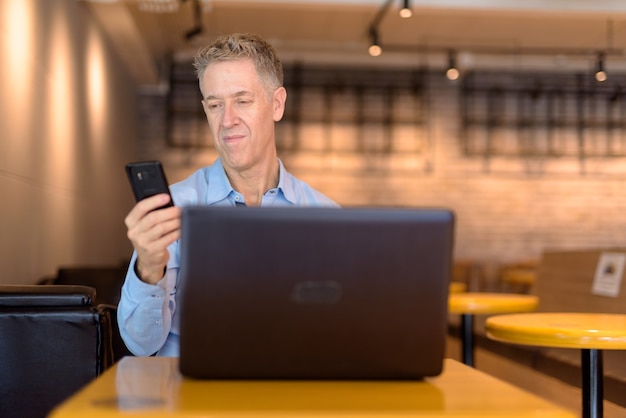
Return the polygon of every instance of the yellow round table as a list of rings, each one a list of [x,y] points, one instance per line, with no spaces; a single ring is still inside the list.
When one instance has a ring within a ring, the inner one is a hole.
[[[466,291],[467,286],[465,283],[457,281],[451,281],[449,285],[449,292],[450,294],[457,293],[461,293]]]
[[[581,349],[583,417],[601,417],[603,413],[603,380],[602,349],[626,350],[626,315],[618,314],[588,313],[524,313],[495,316],[487,319],[486,326],[487,336],[492,339],[509,343],[548,347]]]
[[[502,314],[507,313],[532,311],[536,309],[538,305],[538,298],[533,295],[498,293],[469,292],[465,293],[452,293],[449,295],[448,308],[449,313],[457,314],[461,314],[461,332],[462,354],[462,362],[470,366],[474,366],[474,347],[473,316],[479,314]]]
[[[533,286],[536,281],[537,275],[535,271],[531,269],[521,268],[512,268],[505,271],[502,275],[502,281],[507,284],[511,286],[515,289],[521,293],[528,293],[529,289]]]
[[[502,280],[508,283],[527,285],[529,286],[534,284],[536,281],[536,272],[526,269],[511,269],[503,272]]]

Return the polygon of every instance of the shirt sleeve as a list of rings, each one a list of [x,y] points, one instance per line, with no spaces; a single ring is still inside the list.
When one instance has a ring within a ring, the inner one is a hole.
[[[175,285],[178,273],[178,268],[168,267],[164,276],[159,282],[153,285],[141,281],[135,272],[136,253],[133,254],[122,289],[122,293],[117,313],[120,334],[128,349],[134,354],[140,356],[148,356],[157,352],[163,347],[172,327],[172,319],[176,305],[174,296],[175,292]]]

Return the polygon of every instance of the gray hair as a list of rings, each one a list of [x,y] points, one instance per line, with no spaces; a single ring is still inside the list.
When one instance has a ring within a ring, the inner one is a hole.
[[[199,81],[201,82],[206,69],[210,64],[218,62],[233,61],[248,58],[252,59],[260,79],[265,84],[270,92],[282,86],[283,86],[283,69],[282,64],[275,49],[268,43],[258,35],[249,33],[233,33],[235,34],[224,35],[219,37],[210,44],[199,50],[194,59],[193,65],[195,69]]]

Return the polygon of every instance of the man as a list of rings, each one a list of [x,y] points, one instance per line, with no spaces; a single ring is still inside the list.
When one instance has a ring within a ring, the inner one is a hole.
[[[171,192],[176,206],[154,211],[169,201],[169,197],[163,194],[150,197],[136,204],[125,219],[129,238],[135,249],[127,274],[118,308],[118,321],[121,335],[130,351],[137,355],[157,355],[177,356],[179,351],[177,303],[176,296],[179,266],[179,247],[181,206],[201,204],[227,206],[338,206],[335,202],[288,173],[277,156],[274,126],[283,116],[286,98],[282,66],[274,48],[258,36],[250,34],[232,34],[219,38],[199,52],[194,62],[203,99],[202,103],[219,158],[211,165],[199,170],[183,181],[171,186]]]

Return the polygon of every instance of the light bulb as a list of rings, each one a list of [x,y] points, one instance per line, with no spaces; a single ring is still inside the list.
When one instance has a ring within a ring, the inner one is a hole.
[[[448,79],[453,81],[458,79],[460,75],[459,69],[452,67],[446,70],[446,76]]]
[[[382,54],[382,50],[381,46],[374,44],[372,46],[371,44],[368,50],[369,54],[374,57],[380,56]]]

